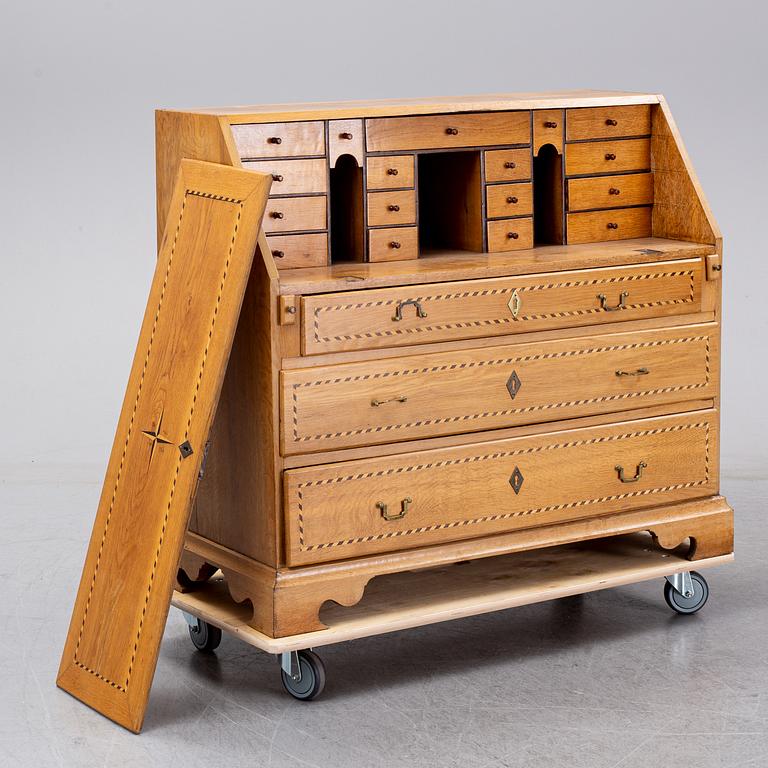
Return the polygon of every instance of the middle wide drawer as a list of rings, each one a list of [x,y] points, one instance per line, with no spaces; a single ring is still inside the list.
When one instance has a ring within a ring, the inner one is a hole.
[[[283,456],[494,429],[711,397],[716,394],[719,337],[712,323],[689,326],[619,333],[437,353],[412,355],[390,359],[281,371],[281,447]]]

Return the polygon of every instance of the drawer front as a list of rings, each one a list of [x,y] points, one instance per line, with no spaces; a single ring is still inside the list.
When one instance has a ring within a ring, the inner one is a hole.
[[[367,148],[370,152],[430,149],[517,144],[530,144],[530,113],[526,111],[484,113],[433,115],[412,117],[378,118],[366,120]]]
[[[520,218],[516,219],[495,220],[487,222],[487,229],[488,251],[492,253],[526,249],[532,248],[534,244],[533,235],[533,220],[529,218]]]
[[[328,241],[326,233],[289,235],[268,236],[267,240],[278,268],[283,269],[306,267],[326,266],[328,262]]]
[[[241,158],[246,159],[325,155],[325,134],[323,121],[306,122],[272,123],[232,125],[231,127],[236,147]]]
[[[642,420],[382,458],[285,471],[284,478],[288,561],[295,565],[396,550],[591,517],[710,495],[717,492],[717,416],[711,409],[678,416]]]
[[[282,450],[284,455],[330,450],[494,429],[704,398],[716,396],[718,376],[718,334],[710,325],[604,335],[434,354],[411,355],[401,358],[285,371],[281,372]]]
[[[272,175],[271,197],[277,195],[327,193],[327,174],[326,163],[322,158],[312,159],[254,161],[242,163],[245,169],[251,170]]]
[[[646,265],[581,270],[514,277],[344,292],[302,297],[302,346],[305,354],[408,345],[468,338],[498,336],[513,333],[700,312],[703,271],[701,259],[686,259]]]
[[[640,173],[624,175],[574,179],[568,179],[568,205],[569,211],[619,207],[634,205],[650,205],[653,201],[653,173]]]
[[[575,108],[566,110],[566,141],[634,136],[645,136],[651,134],[651,120],[650,105],[636,105],[632,106],[622,106],[587,108]]]
[[[637,208],[619,209],[581,213],[568,213],[567,218],[567,243],[571,244],[646,237],[651,237],[651,207]]]
[[[513,184],[504,184],[488,186],[486,191],[487,218],[503,218],[521,215],[530,215],[533,211],[533,192],[531,183],[517,183]]]
[[[626,140],[576,143],[568,146],[565,151],[565,159],[566,175],[588,175],[646,170],[651,168],[650,155],[650,139],[628,139]]]
[[[413,187],[415,178],[414,173],[414,155],[404,155],[402,156],[376,157],[368,157],[366,161],[367,175],[367,186],[369,190]]]
[[[367,194],[368,226],[390,226],[402,224],[416,224],[416,194],[414,190],[371,192]]]
[[[263,230],[267,233],[312,230],[322,230],[326,228],[327,214],[327,200],[325,196],[314,196],[312,197],[302,197],[270,199],[265,210],[263,221]]]
[[[495,150],[485,151],[485,178],[487,182],[497,182],[527,180],[531,178],[531,151],[527,148],[519,149]]]
[[[564,130],[564,112],[560,109],[553,109],[551,110],[537,110],[533,112],[533,142],[534,154],[538,154],[539,149],[546,144],[550,144],[554,146],[558,153],[562,153]]]
[[[385,228],[369,230],[369,258],[371,262],[407,260],[418,258],[418,231],[416,227],[397,227],[395,228]]]

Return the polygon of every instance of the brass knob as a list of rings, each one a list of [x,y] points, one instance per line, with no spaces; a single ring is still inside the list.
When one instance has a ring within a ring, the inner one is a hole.
[[[615,230],[619,228],[619,227],[618,223],[613,222],[609,222],[608,224],[607,222],[607,228]]]
[[[272,174],[272,178],[274,182],[282,182],[284,177],[282,176],[284,175],[276,174]]]
[[[446,128],[446,134],[451,135],[458,135],[459,131],[458,128],[453,127],[450,127]]]
[[[516,163],[512,161],[507,161],[504,163],[504,167],[508,169],[513,169],[516,167]]]
[[[398,249],[401,247],[401,243],[397,241],[392,241],[389,243],[389,247],[394,249]]]
[[[395,204],[393,204],[388,206],[388,210],[393,212],[397,212],[400,210],[400,206]]]
[[[616,155],[613,153],[606,153],[605,156],[605,160],[607,161],[611,161],[616,159]]]
[[[558,125],[556,121],[545,121],[543,125],[544,125],[545,128],[557,128]]]
[[[270,213],[270,217],[274,219],[282,219],[285,217],[284,216],[283,212],[277,211],[273,211]]]
[[[387,169],[387,174],[393,176],[397,176],[398,174],[398,169],[396,168],[391,168]]]
[[[519,235],[517,232],[508,232],[507,235],[508,238],[513,239],[518,239]]]
[[[614,195],[618,195],[620,194],[620,190],[617,188],[611,187],[609,190],[609,194]]]
[[[608,126],[617,126],[617,120],[611,118],[607,118],[609,119],[606,119],[605,124]]]
[[[273,250],[272,253],[275,258],[283,258],[285,254],[284,255],[284,251],[280,250]]]
[[[281,137],[269,137],[267,140],[268,143],[273,144],[278,144],[278,145],[282,143],[282,141]]]
[[[341,139],[350,140],[353,138],[353,134],[348,132],[343,132],[339,134],[339,138]]]
[[[518,198],[514,196],[510,196],[506,198],[506,202],[510,204],[515,204],[518,202]]]

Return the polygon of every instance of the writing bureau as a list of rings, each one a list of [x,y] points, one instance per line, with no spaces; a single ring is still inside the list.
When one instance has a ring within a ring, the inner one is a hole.
[[[157,112],[157,219],[164,222],[174,175],[181,158],[205,160],[270,174],[272,188],[182,556],[179,590],[191,590],[220,569],[239,608],[239,621],[269,640],[324,630],[319,610],[326,601],[353,607],[375,577],[450,566],[578,542],[650,532],[659,545],[700,563],[732,553],[732,510],[718,492],[721,238],[665,101],[655,94],[586,91],[435,99],[265,106]],[[446,575],[445,590],[458,583]]]

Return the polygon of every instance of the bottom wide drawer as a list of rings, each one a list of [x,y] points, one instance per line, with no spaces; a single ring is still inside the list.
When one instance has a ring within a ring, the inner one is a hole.
[[[718,485],[716,412],[709,410],[659,418],[638,420],[374,459],[344,462],[284,472],[288,564],[298,565],[391,551],[669,503],[714,494]]]

